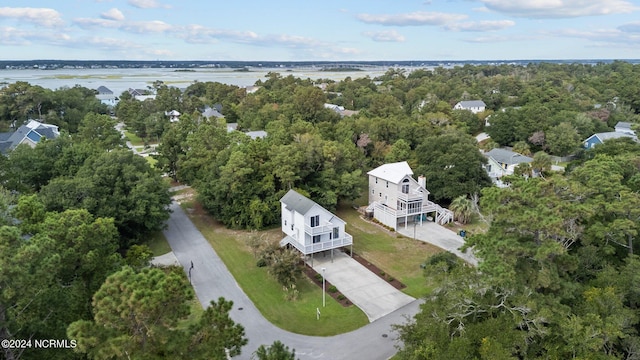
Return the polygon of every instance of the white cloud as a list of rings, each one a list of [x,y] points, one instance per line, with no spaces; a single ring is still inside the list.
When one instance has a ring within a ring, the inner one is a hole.
[[[138,22],[128,22],[124,23],[121,27],[122,30],[134,33],[157,33],[166,32],[172,30],[173,26],[162,21],[140,21]]]
[[[374,32],[372,31],[364,32],[363,35],[370,38],[375,41],[380,42],[404,42],[405,40],[404,36],[403,36],[394,30],[389,31],[382,31]]]
[[[482,21],[472,22],[456,23],[445,25],[445,29],[453,31],[478,32],[483,32],[501,30],[515,25],[515,22],[510,20],[498,20],[496,21]]]
[[[0,44],[26,46],[31,45],[35,43],[39,43],[43,45],[57,45],[66,46],[73,42],[72,37],[63,32],[57,32],[33,30],[23,30],[11,27],[0,28]]]
[[[101,14],[101,18],[109,20],[120,21],[124,20],[125,18],[123,14],[120,10],[116,8],[113,8],[109,10],[108,11]]]
[[[520,0],[516,1],[512,0],[480,0],[488,9],[518,17],[533,18],[565,18],[604,15],[624,13],[629,13],[640,9],[639,7],[628,1],[624,0]]]
[[[132,6],[138,8],[144,9],[157,8],[171,8],[171,6],[169,5],[163,4],[159,2],[156,0],[128,0],[128,3]]]
[[[628,33],[640,33],[640,21],[636,22],[634,22],[622,25],[618,27],[619,30]]]
[[[640,46],[640,36],[633,33],[624,32],[618,29],[595,29],[584,31],[585,30],[567,29],[559,30],[546,32],[544,33],[551,37],[560,37],[579,38],[593,42],[597,46],[602,47],[615,45],[616,47],[622,45],[627,46],[629,45]]]
[[[64,26],[64,22],[61,17],[60,13],[53,9],[47,8],[18,8],[2,7],[0,10],[0,18],[12,18],[31,22],[40,25],[48,27]]]
[[[180,29],[176,29],[175,34],[179,37],[190,43],[199,43],[203,44],[210,43],[215,43],[222,39],[225,39],[243,43],[255,41],[258,37],[256,33],[249,31],[234,31],[209,28],[199,25],[190,25]]]
[[[391,15],[384,15],[361,14],[357,15],[357,19],[366,23],[383,25],[388,26],[409,26],[432,25],[443,25],[449,23],[466,19],[468,15],[460,14],[418,11],[411,13]]]
[[[481,36],[467,39],[463,39],[462,41],[472,43],[487,43],[491,44],[501,42],[523,42],[541,39],[545,37],[538,35],[488,35],[486,36]]]

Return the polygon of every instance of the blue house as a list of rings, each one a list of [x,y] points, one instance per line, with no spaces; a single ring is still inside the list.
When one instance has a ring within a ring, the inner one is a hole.
[[[637,142],[638,138],[634,135],[628,133],[620,132],[605,132],[603,133],[597,133],[584,140],[584,148],[588,149],[592,148],[596,145],[601,144],[607,140],[621,138],[625,137],[630,138]]]

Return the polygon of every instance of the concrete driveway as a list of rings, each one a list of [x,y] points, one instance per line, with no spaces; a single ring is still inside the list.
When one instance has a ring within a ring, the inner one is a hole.
[[[416,300],[368,325],[348,333],[326,337],[315,337],[296,334],[278,328],[265,319],[238,285],[224,264],[206,240],[189,219],[177,203],[173,202],[171,206],[172,213],[164,233],[175,255],[187,274],[191,273],[192,283],[197,297],[203,306],[207,307],[211,301],[223,297],[234,302],[234,306],[230,313],[233,320],[243,325],[249,342],[242,350],[242,354],[236,358],[243,360],[250,359],[253,352],[261,345],[270,345],[277,339],[296,351],[296,357],[302,360],[319,360],[390,359],[397,351],[397,333],[391,325],[407,323],[407,318],[415,315],[419,310],[420,300]],[[315,314],[309,314],[309,321],[316,321]],[[195,267],[189,272],[192,262]]]
[[[326,280],[333,285],[355,305],[359,307],[367,316],[370,323],[414,301],[415,299],[401,292],[346,254],[340,251],[334,251],[333,262],[329,255],[325,256],[316,254],[313,263],[313,269],[320,274],[324,273]]]
[[[470,264],[477,266],[478,260],[474,255],[471,249],[463,252],[458,249],[464,245],[464,239],[454,232],[434,222],[423,222],[422,225],[416,223],[415,230],[415,238],[417,239],[431,244],[453,253]],[[409,238],[414,238],[414,228],[413,224],[409,224],[405,230],[405,226],[399,226],[397,232]]]

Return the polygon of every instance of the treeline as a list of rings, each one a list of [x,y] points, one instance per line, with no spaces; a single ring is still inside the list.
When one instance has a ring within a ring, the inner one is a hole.
[[[486,148],[504,144],[528,155],[542,150],[560,156],[578,151],[582,140],[595,132],[611,130],[617,121],[638,122],[640,66],[621,62],[608,64],[588,65],[577,64],[561,65],[543,63],[528,65],[474,66],[468,65],[451,69],[418,70],[408,73],[401,69],[391,69],[379,78],[348,78],[337,82],[325,79],[301,79],[272,72],[255,84],[261,88],[251,95],[239,88],[216,83],[194,83],[183,92],[160,83],[157,89],[157,98],[145,105],[129,101],[120,102],[118,116],[142,134],[155,124],[160,110],[175,109],[184,114],[180,123],[163,125],[159,161],[163,169],[176,179],[195,186],[205,207],[228,226],[246,228],[260,228],[277,223],[278,200],[290,187],[301,190],[329,209],[334,209],[340,199],[350,201],[363,195],[366,172],[382,163],[407,160],[417,174],[424,174],[435,201],[447,203],[462,195],[472,195],[491,183],[482,168],[485,159],[476,151],[474,135],[485,129],[492,137]],[[459,100],[484,100],[488,110],[479,114],[451,109]],[[267,130],[268,137],[253,142],[237,133],[227,133],[224,123],[238,123],[238,131]],[[219,104],[225,120],[202,120],[202,108]],[[323,106],[327,102],[359,113],[344,118]],[[133,107],[155,109],[155,112],[128,111]],[[485,128],[487,118],[491,125]]]
[[[463,267],[454,259],[446,256],[431,258],[425,272],[434,289],[411,323],[398,327],[405,346],[398,354],[399,359],[441,359],[464,358],[491,359],[634,359],[640,354],[640,299],[638,290],[640,210],[640,144],[627,139],[609,141],[590,150],[572,165],[566,174],[548,173],[543,177],[525,179],[517,176],[505,180],[511,184],[509,188],[485,188],[479,204],[484,216],[491,220],[488,232],[471,236],[466,243],[481,259],[478,268]]]

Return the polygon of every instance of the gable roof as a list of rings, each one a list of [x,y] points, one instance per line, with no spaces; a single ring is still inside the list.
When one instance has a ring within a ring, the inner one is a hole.
[[[13,149],[23,142],[25,139],[29,139],[32,143],[36,143],[40,141],[43,136],[49,139],[53,139],[59,136],[58,126],[41,123],[35,120],[29,120],[29,122],[25,125],[20,126],[15,132],[4,133],[0,134],[0,152],[5,153]]]
[[[466,108],[485,107],[486,107],[486,104],[481,100],[473,100],[469,101],[461,101],[457,104],[460,104],[461,107]]]
[[[620,129],[631,130],[631,127],[632,123],[630,122],[618,122],[615,126],[616,129]]]
[[[397,184],[407,175],[414,175],[412,170],[406,161],[401,162],[384,164],[372,170],[367,173],[368,175],[372,176]]]
[[[202,113],[203,116],[207,118],[213,117],[218,118],[222,118],[225,116],[221,114],[218,109],[207,106],[203,112]]]
[[[505,149],[495,148],[485,154],[487,157],[491,157],[493,159],[497,162],[502,164],[513,165],[532,162],[533,158],[524,155]]]
[[[638,138],[635,136],[627,133],[621,132],[604,132],[602,133],[597,133],[591,136],[585,140],[585,142],[589,141],[591,138],[595,137],[601,142],[603,142],[610,139],[615,139],[617,138],[628,137],[633,139],[638,142]]]
[[[284,204],[287,209],[295,211],[303,215],[307,213],[316,203],[308,198],[291,189],[280,199],[280,202]]]
[[[100,86],[96,89],[98,93],[98,94],[103,95],[113,95],[113,91],[104,86]]]

